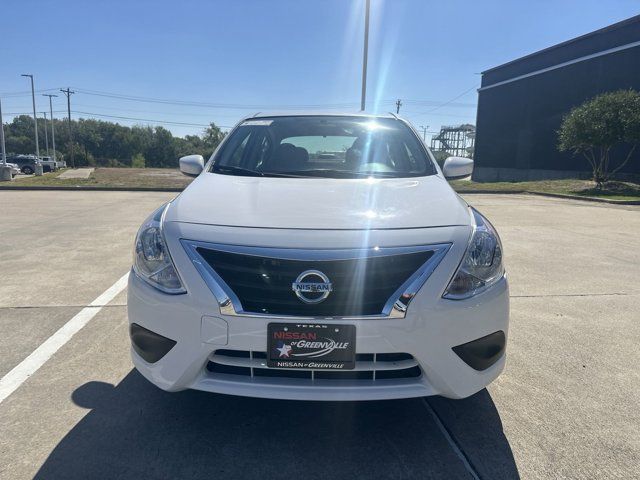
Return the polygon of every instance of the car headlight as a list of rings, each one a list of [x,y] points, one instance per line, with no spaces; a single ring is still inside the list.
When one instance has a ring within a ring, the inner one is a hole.
[[[143,223],[136,236],[134,254],[134,272],[152,286],[168,294],[177,294],[186,293],[184,288],[170,256],[164,237],[162,229],[162,217],[168,205],[167,203],[157,210]]]
[[[444,298],[458,300],[469,298],[485,290],[498,281],[504,276],[504,268],[502,258],[502,247],[499,236],[491,224],[475,209],[471,208],[474,224],[471,238],[463,259],[443,295]]]

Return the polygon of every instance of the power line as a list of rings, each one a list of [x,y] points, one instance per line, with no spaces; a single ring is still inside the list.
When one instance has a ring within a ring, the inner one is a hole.
[[[419,107],[440,107],[443,103],[442,101],[428,100],[411,100],[405,99],[402,104],[409,105]],[[459,108],[474,108],[478,105],[475,103],[451,102],[446,104],[447,106]]]
[[[182,126],[208,127],[211,125],[209,124],[182,122],[163,120],[132,117],[103,114],[97,114],[99,113],[72,110],[71,113],[78,115],[87,115],[93,117],[115,119],[134,121],[173,125]],[[20,115],[32,115],[28,112],[4,112],[5,115],[19,116]],[[54,110],[53,113],[68,113],[64,110]],[[232,128],[234,126],[216,125],[221,128]]]
[[[279,110],[302,109],[346,109],[358,106],[355,102],[334,103],[269,105],[262,104],[220,103],[192,100],[185,100],[148,97],[125,94],[95,90],[76,88],[77,93],[95,96],[147,103],[156,103],[189,107],[242,109],[253,110]],[[461,108],[476,108],[476,103],[468,103],[456,102],[454,101],[468,93],[476,87],[472,87],[452,99],[445,102],[425,99],[402,99],[403,105],[422,106],[434,106],[433,111],[446,106]],[[30,91],[15,91],[0,94],[5,97],[11,97],[30,96]],[[382,100],[381,105],[394,105],[397,100]],[[39,93],[53,91],[59,88],[50,88],[35,91]],[[423,114],[429,112],[419,112]]]
[[[427,111],[419,113],[421,115],[428,114],[433,112],[445,106],[450,104],[456,100],[462,97],[478,87],[474,85],[474,86],[466,90],[460,94],[449,100]]]
[[[190,106],[211,106],[217,108],[241,108],[254,109],[307,108],[336,108],[357,106],[356,102],[344,102],[309,104],[255,104],[233,103],[229,104],[194,100],[183,100],[141,96],[97,90],[79,88],[75,88],[76,93],[137,101],[143,101],[174,104]],[[431,99],[403,99],[403,104],[411,105],[434,106],[440,106],[444,104],[440,101]],[[472,87],[461,94],[454,99],[444,102],[448,105],[459,107],[475,107],[475,103],[454,103],[454,100],[461,97],[476,87]],[[0,96],[5,97],[13,97],[28,96],[32,93],[27,90],[22,91],[0,92]],[[36,93],[40,93],[60,90],[63,87],[56,87],[36,90]],[[389,105],[396,103],[396,99],[387,99],[379,103]]]
[[[169,99],[153,97],[148,97],[102,91],[76,88],[77,92],[82,94],[133,101],[149,103],[157,103],[184,106],[206,107],[213,108],[248,109],[302,109],[325,108],[346,108],[358,106],[355,102],[333,103],[305,104],[264,104],[218,103],[195,100],[189,100]],[[421,99],[408,99],[402,101],[403,104],[419,106],[429,106],[442,107],[443,101]],[[454,103],[454,100],[464,95],[477,87],[472,87],[454,99],[445,102],[445,104],[456,107],[473,108],[477,105],[473,103]],[[380,104],[391,105],[395,104],[397,100],[383,100]]]
[[[17,116],[26,115],[31,115],[31,113],[29,112],[4,112],[5,115]],[[54,111],[54,113],[65,113],[65,110],[57,110],[59,111]]]
[[[76,91],[81,94],[132,101],[150,103],[157,103],[174,105],[203,107],[216,108],[241,109],[258,110],[263,109],[267,110],[274,109],[302,109],[325,108],[342,108],[357,107],[357,103],[310,104],[286,105],[245,104],[236,104],[216,103],[200,101],[193,101],[136,96],[76,88]]]
[[[166,115],[175,116],[176,112],[148,110],[131,109],[116,107],[111,107],[100,105],[80,103],[77,102],[73,104],[77,107],[86,107],[90,109],[113,110],[113,111],[131,113],[137,113],[157,115]],[[209,118],[213,117],[212,113],[203,113],[189,112],[187,113],[180,113],[180,115],[189,116],[207,117]],[[216,118],[225,117],[238,118],[238,114],[224,114],[222,115],[215,113]]]
[[[476,118],[474,114],[463,115],[463,114],[441,113],[439,111],[436,115],[439,117],[451,117],[460,118],[471,119]],[[418,112],[406,110],[404,112],[406,117],[407,113],[408,115],[414,117],[420,115],[425,115],[425,113],[423,112]]]
[[[18,91],[14,92],[10,92],[0,93],[0,96],[7,98],[20,97],[31,96],[31,91]],[[36,90],[35,93],[41,93],[59,90],[59,87],[55,87],[57,88],[53,88]]]
[[[211,124],[201,124],[197,123],[181,122],[160,120],[141,118],[122,116],[111,115],[101,114],[91,113],[93,112],[74,111],[73,113],[84,115],[88,115],[92,116],[135,121],[156,123],[173,125],[190,126],[209,127]],[[218,127],[223,128],[234,128],[231,126],[217,125]]]

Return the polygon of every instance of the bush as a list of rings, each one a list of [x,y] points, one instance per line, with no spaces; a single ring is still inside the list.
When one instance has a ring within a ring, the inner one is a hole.
[[[593,178],[599,188],[628,163],[640,141],[640,93],[632,90],[621,90],[617,91],[601,94],[573,109],[564,118],[559,131],[559,151],[570,151],[574,154],[582,154],[591,166]],[[619,155],[615,158],[611,158],[611,148],[625,146],[629,147],[623,155]]]
[[[134,155],[131,161],[131,167],[134,168],[145,168],[145,158],[141,153],[137,153],[139,154]]]
[[[432,152],[436,160],[436,161],[441,168],[443,168],[445,160],[449,157],[451,156],[451,154],[445,151],[435,151],[433,152]]]

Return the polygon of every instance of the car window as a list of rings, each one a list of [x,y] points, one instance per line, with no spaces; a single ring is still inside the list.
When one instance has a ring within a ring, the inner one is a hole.
[[[217,154],[211,170],[220,173],[274,175],[290,174],[297,176],[360,178],[364,176],[401,177],[432,175],[437,171],[413,131],[402,122],[391,118],[310,116],[306,117],[277,117],[266,119],[252,119],[245,122],[232,132],[228,140]],[[234,171],[224,167],[237,167]]]

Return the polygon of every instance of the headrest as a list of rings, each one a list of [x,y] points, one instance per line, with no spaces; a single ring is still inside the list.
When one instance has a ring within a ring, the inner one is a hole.
[[[308,162],[309,156],[307,150],[301,147],[297,147],[289,143],[281,143],[275,150],[267,165],[269,170],[276,171],[292,171],[303,170]]]

